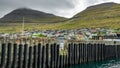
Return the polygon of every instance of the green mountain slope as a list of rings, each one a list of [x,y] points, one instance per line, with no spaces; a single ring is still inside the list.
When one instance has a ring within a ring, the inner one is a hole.
[[[65,24],[64,23],[64,28],[94,28],[98,27],[113,28],[119,28],[120,22],[120,4],[112,3],[105,3],[101,4],[89,7],[85,10],[81,12],[76,15],[69,21],[66,22],[70,22]]]
[[[104,3],[102,4],[91,6],[87,8],[83,11],[74,16],[73,18],[67,19],[60,17],[50,14],[43,13],[43,12],[41,13],[37,11],[33,12],[27,12],[30,14],[24,14],[25,18],[25,30],[43,30],[54,29],[58,30],[63,29],[71,29],[88,28],[98,28],[96,27],[101,28],[101,27],[106,28],[120,28],[120,4],[114,3]],[[20,16],[20,14],[18,14],[14,16],[14,13],[9,15],[4,16],[1,20],[3,20],[5,22],[6,19],[7,23],[0,23],[0,32],[21,32],[22,26],[22,20],[21,22],[23,15],[21,15],[21,18],[15,16]],[[20,20],[19,22],[21,23],[16,23],[19,21],[14,21],[19,19]],[[9,19],[10,19],[12,23],[10,23]],[[13,15],[12,17],[8,17],[12,15]],[[12,18],[13,16],[13,20]]]

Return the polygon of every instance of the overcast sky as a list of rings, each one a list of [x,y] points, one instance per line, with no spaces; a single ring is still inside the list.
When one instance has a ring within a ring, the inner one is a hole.
[[[0,17],[2,17],[6,14],[7,14],[15,9],[23,7],[25,7],[37,10],[46,12],[54,14],[60,16],[67,17],[71,17],[77,13],[83,10],[87,7],[93,5],[107,2],[111,2],[120,3],[120,0],[0,0]]]

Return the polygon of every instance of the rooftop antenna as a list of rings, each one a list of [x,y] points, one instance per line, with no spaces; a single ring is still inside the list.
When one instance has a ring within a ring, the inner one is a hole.
[[[23,18],[22,29],[22,35],[24,35],[24,24],[25,20],[24,22],[24,16]]]

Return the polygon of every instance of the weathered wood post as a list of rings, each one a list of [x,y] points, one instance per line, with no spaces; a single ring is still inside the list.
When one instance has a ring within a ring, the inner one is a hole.
[[[61,55],[61,67],[63,68],[64,64],[64,55]]]
[[[97,48],[96,46],[97,50],[96,48],[97,53],[96,56],[97,56],[96,60],[99,61],[99,57],[100,53],[99,55],[100,48],[99,47],[99,43],[96,44]]]
[[[78,49],[79,53],[78,52],[79,55],[78,60],[78,64],[82,63],[81,62],[81,42],[80,44],[79,42],[78,47],[79,51]]]
[[[59,63],[60,65],[59,58],[59,54],[60,56],[59,49],[59,45],[57,45],[57,57],[56,61],[57,67],[55,68],[59,68]]]
[[[95,42],[94,47],[95,45],[95,62],[97,62],[98,58],[98,46]]]
[[[17,63],[16,65],[18,58],[17,60],[18,54],[17,55],[18,50],[17,46],[19,46],[15,43],[14,43],[13,48],[13,57],[12,68],[16,68],[17,67]]]
[[[2,49],[1,54],[2,52],[1,57],[1,63],[0,68],[5,68],[4,65],[5,67],[6,57],[6,44],[4,43],[2,43]]]
[[[70,65],[70,42],[68,45],[68,68]]]
[[[75,58],[74,60],[75,53],[74,44],[75,43],[71,43],[71,53],[72,51],[71,59],[72,61],[71,62],[72,64],[70,65],[74,65]]]
[[[85,55],[86,58],[86,61],[84,62],[88,62],[88,47],[87,43],[85,43],[86,49],[85,48],[86,53],[86,57]]]
[[[62,68],[66,67],[65,66],[65,55],[61,56],[63,57],[63,63],[62,61],[63,65]]]
[[[103,45],[103,60],[105,60],[105,56],[106,58],[105,53],[106,45],[104,43]]]
[[[28,68],[32,68],[33,57],[32,52],[33,54],[33,46],[29,46],[29,53],[28,64]]]
[[[42,51],[42,47],[40,42],[38,45],[38,60],[37,64],[38,66],[36,67],[41,68],[42,63],[41,63]]]
[[[119,55],[118,54],[118,45],[115,45],[115,54],[116,54],[115,56],[118,60]]]
[[[54,43],[55,44],[51,44],[51,49],[50,47],[51,51],[50,49],[51,59],[51,67],[53,67],[51,68],[56,67],[56,57],[57,55],[55,50],[57,49],[56,46],[58,46]]]
[[[105,44],[105,52],[104,50],[105,54],[104,53],[105,57],[105,60],[108,59],[109,54],[108,51],[108,45],[106,46]],[[110,52],[110,51],[109,50],[109,52]]]
[[[92,61],[92,46],[90,42],[89,45],[89,54],[90,52],[89,56],[90,56],[88,61],[90,61],[88,62]]]
[[[117,45],[117,55],[118,57],[116,58],[120,58],[120,45]]]
[[[99,45],[99,55],[100,53],[99,57],[99,61],[101,61],[102,57],[102,47],[100,42]]]
[[[21,44],[20,43],[19,48],[18,61],[18,68],[22,68],[22,64],[23,54],[23,45]]]
[[[34,49],[33,52],[33,68],[37,68],[37,54],[38,50],[36,45],[34,45],[33,48]]]
[[[65,58],[65,68],[68,68],[68,55],[66,55]]]
[[[59,68],[62,68],[62,56],[60,54],[59,62],[60,60]]]
[[[41,67],[41,68],[45,68],[45,60],[46,62],[45,53],[45,46],[43,46],[42,49],[42,59],[41,64],[42,62]]]
[[[81,63],[85,62],[84,61],[84,45],[85,44],[81,43]]]
[[[12,44],[10,43],[8,43],[7,48],[7,59],[6,68],[11,68],[11,64],[12,52],[11,53],[12,49]]]
[[[104,59],[104,52],[103,49],[104,51],[103,47],[104,49],[104,44],[101,44],[101,61],[105,60]]]
[[[23,67],[21,68],[27,68],[27,65],[28,61],[27,63],[28,59],[28,44],[25,44],[24,47],[24,51],[23,55],[24,53],[23,60]]]
[[[97,45],[93,44],[93,55],[94,59],[92,60],[96,61],[96,46]]]
[[[90,44],[87,44],[87,62],[89,62],[91,57],[90,54],[91,56]]]
[[[111,54],[111,59],[117,58],[113,55],[116,55],[116,50],[115,46],[117,45],[112,45],[113,47],[112,48],[113,50]]]
[[[79,59],[78,61],[79,55],[79,46],[77,42],[76,51],[76,64],[78,64],[78,63]]]
[[[56,68],[57,65],[56,64],[57,53],[56,49],[57,51],[57,46],[55,42],[53,46],[54,48],[54,68]]]
[[[86,56],[86,49],[85,51],[86,47],[85,43],[83,43],[83,61],[85,64]]]
[[[79,61],[79,44],[77,42],[76,51],[76,64],[80,64],[78,63]]]
[[[50,47],[50,68],[53,68],[53,63],[54,57],[53,48],[54,50],[53,45],[54,44],[51,44]]]
[[[70,43],[69,46],[69,51],[68,49],[69,54],[68,52],[69,58],[68,56],[69,60],[68,58],[69,63],[69,67],[72,63],[72,59],[73,53],[72,54],[73,48],[72,47],[72,43]]]
[[[45,65],[46,63],[46,68],[49,68],[49,44],[46,44],[46,58]]]
[[[77,64],[77,49],[78,51],[77,47],[77,43],[74,44],[75,46],[74,45],[75,49],[75,58],[74,56],[75,61],[74,65]]]
[[[75,59],[76,55],[75,44],[74,42],[73,47],[73,65],[75,65],[75,63],[76,57]]]
[[[92,51],[91,57],[91,61],[94,61],[94,46],[95,45],[91,44],[91,53]]]

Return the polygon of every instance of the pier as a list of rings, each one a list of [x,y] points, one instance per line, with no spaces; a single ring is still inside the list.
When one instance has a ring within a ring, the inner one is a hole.
[[[107,60],[111,59],[115,59],[120,58],[120,47],[119,43],[116,42],[115,44],[107,44],[111,42],[104,43],[106,42],[92,42],[94,41],[88,42],[67,42],[64,47],[65,48],[60,48],[60,46],[57,42],[51,43],[46,43],[42,44],[41,42],[34,43],[30,41],[29,43],[27,42],[22,42],[19,44],[14,42],[6,41],[8,42],[3,41],[0,46],[0,68],[68,68],[72,65],[80,64],[85,63],[91,62],[94,61],[94,62]]]

